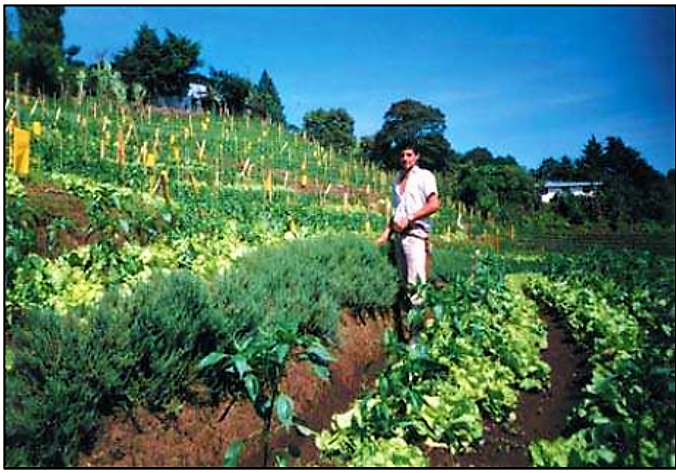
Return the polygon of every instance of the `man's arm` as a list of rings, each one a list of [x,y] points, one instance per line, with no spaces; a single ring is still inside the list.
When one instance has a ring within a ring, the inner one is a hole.
[[[389,220],[388,223],[386,227],[380,235],[375,241],[376,245],[380,246],[386,244],[389,239],[389,238],[391,231],[391,224]]]
[[[424,206],[416,212],[411,214],[407,215],[409,222],[413,222],[416,220],[423,219],[431,215],[439,210],[441,206],[441,204],[437,194],[434,193],[429,195],[426,202]]]

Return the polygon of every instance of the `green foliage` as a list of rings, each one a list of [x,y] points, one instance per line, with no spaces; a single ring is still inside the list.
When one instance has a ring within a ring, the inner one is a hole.
[[[354,120],[344,108],[325,110],[320,108],[306,113],[303,118],[303,129],[311,139],[315,140],[323,146],[334,149],[338,152],[343,154],[349,156],[355,147]]]
[[[442,291],[422,286],[424,306],[411,309],[408,318],[422,320],[425,315],[434,319],[419,334],[414,345],[404,345],[388,332],[385,342],[389,352],[388,366],[377,379],[376,388],[368,392],[348,412],[334,416],[331,429],[319,434],[315,442],[323,453],[349,465],[362,466],[370,464],[362,454],[387,439],[408,448],[409,454],[421,445],[447,448],[453,453],[469,450],[483,437],[483,415],[500,422],[510,421],[517,402],[517,390],[543,389],[547,383],[549,368],[539,358],[539,351],[546,347],[546,332],[533,305],[521,293],[518,280],[505,277],[502,262],[489,255],[478,262],[468,274],[460,269]]]
[[[444,136],[444,132],[446,127],[444,114],[437,108],[427,105],[415,100],[407,99],[392,104],[385,115],[385,122],[374,138],[373,147],[371,151],[371,159],[389,169],[397,169],[399,165],[398,151],[404,143],[413,141],[418,144],[420,152],[420,166],[437,172],[449,169],[449,159],[451,155],[451,146]]]
[[[97,96],[101,98],[105,101],[111,101],[118,106],[126,103],[127,97],[127,89],[121,78],[121,74],[117,71],[113,70],[112,65],[105,61],[98,64],[93,67],[93,73]]]
[[[192,386],[198,375],[195,361],[215,349],[221,340],[228,337],[227,324],[223,317],[214,311],[210,295],[202,281],[189,273],[178,271],[165,276],[160,276],[147,283],[140,285],[129,301],[127,310],[131,319],[129,349],[136,357],[131,376],[137,386],[139,400],[153,409],[165,407],[174,401],[182,402],[190,400]]]
[[[80,450],[94,441],[101,417],[120,407],[129,410],[140,405],[173,416],[184,403],[198,401],[196,388],[200,382],[211,388],[213,401],[225,393],[252,399],[261,415],[308,434],[309,430],[295,419],[292,400],[276,390],[290,358],[310,362],[317,375],[328,378],[331,356],[324,343],[335,331],[344,306],[352,304],[358,307],[388,307],[392,302],[397,285],[394,270],[370,241],[350,236],[293,242],[277,247],[270,247],[240,258],[219,284],[209,284],[187,271],[166,271],[170,266],[165,260],[145,282],[132,286],[116,285],[86,305],[79,305],[90,296],[81,295],[66,303],[61,289],[55,291],[52,284],[80,290],[87,286],[67,273],[53,279],[47,275],[63,270],[49,260],[35,259],[39,265],[30,273],[43,279],[25,277],[23,265],[16,274],[22,292],[13,293],[15,297],[32,290],[40,295],[25,294],[36,309],[56,291],[61,314],[42,310],[28,310],[14,321],[7,375],[7,457],[9,465],[73,466]],[[88,268],[103,265],[119,282],[139,271],[142,262],[167,257],[154,254],[147,248],[138,255],[132,247],[120,252],[108,248],[104,258],[91,255],[104,247],[95,247],[63,255],[75,265],[66,270],[85,274]],[[220,375],[208,367],[228,363]]]
[[[553,260],[549,277],[539,277],[530,283],[529,289],[535,298],[564,317],[576,338],[591,354],[589,361],[592,368],[592,378],[584,390],[584,400],[575,408],[569,436],[551,441],[540,441],[530,447],[532,461],[539,466],[665,467],[674,465],[674,323],[673,262],[661,261],[647,254],[634,259],[606,253],[584,258],[558,258]]]
[[[214,91],[222,100],[230,113],[234,115],[243,115],[246,110],[247,99],[254,89],[254,85],[247,79],[233,73],[212,69],[209,78]]]
[[[257,326],[268,326],[283,321],[303,331],[329,336],[333,335],[344,307],[369,308],[385,308],[392,304],[396,291],[396,273],[385,257],[369,241],[351,236],[293,241],[279,247],[264,248],[240,258],[234,268],[218,282],[218,305],[225,313],[227,318],[240,321],[243,330],[251,330]]]
[[[215,383],[222,385],[222,390],[228,390],[233,397],[244,397],[252,404],[256,413],[264,422],[265,448],[263,467],[267,467],[271,452],[271,438],[273,414],[279,424],[287,429],[296,426],[301,433],[309,429],[303,425],[299,424],[294,412],[294,404],[291,398],[280,390],[280,384],[292,359],[299,361],[308,361],[316,368],[315,373],[328,379],[328,365],[333,359],[316,336],[301,334],[291,325],[280,324],[276,326],[258,326],[255,335],[235,344],[235,353],[229,356],[221,352],[213,352],[202,359],[198,365],[199,369],[205,370]],[[237,459],[241,451],[236,440],[227,450],[224,457],[224,463],[235,467]]]
[[[33,90],[51,94],[59,91],[65,66],[65,56],[63,48],[64,32],[61,19],[66,9],[62,6],[16,6],[20,24],[20,40],[21,48],[20,55],[14,57],[19,67],[18,71],[24,80],[28,80]]]
[[[457,182],[454,195],[467,206],[486,216],[490,215],[502,222],[515,221],[525,214],[532,213],[537,204],[537,196],[533,191],[535,187],[535,182],[525,169],[518,165],[512,157],[493,157],[489,151],[484,149],[475,149],[465,154],[463,159],[457,170]]]
[[[286,121],[283,110],[283,106],[278,92],[268,72],[264,69],[258,82],[249,95],[247,99],[247,107],[254,115],[272,123],[285,125]]]
[[[122,77],[130,88],[135,83],[141,84],[147,91],[151,99],[155,100],[165,96],[183,96],[187,89],[191,72],[200,65],[199,57],[200,51],[200,45],[186,37],[174,33],[168,30],[164,39],[160,40],[156,32],[145,23],[137,30],[137,35],[132,46],[123,48],[114,58],[114,68],[121,73]]]
[[[541,182],[549,180],[602,182],[602,185],[593,199],[577,199],[581,202],[574,203],[572,197],[553,203],[555,211],[575,225],[585,224],[590,222],[605,221],[615,230],[625,225],[645,224],[651,222],[659,222],[665,225],[674,225],[674,213],[673,184],[645,161],[637,150],[625,144],[620,137],[608,136],[604,145],[600,144],[593,135],[586,144],[579,159],[573,160],[565,156],[558,160],[551,158],[545,159],[533,174]]]
[[[22,324],[15,326],[13,343],[15,356],[12,369],[6,373],[6,395],[5,440],[6,466],[35,466],[66,467],[75,465],[78,453],[94,440],[102,413],[110,413],[114,406],[124,401],[124,378],[130,369],[124,358],[127,334],[124,324],[117,319],[97,316],[91,322],[91,326],[82,326],[82,321],[76,317],[63,318],[51,312],[34,311],[27,315]]]

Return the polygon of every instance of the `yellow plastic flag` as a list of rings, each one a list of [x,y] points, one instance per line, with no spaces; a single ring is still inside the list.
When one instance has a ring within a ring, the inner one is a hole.
[[[303,188],[307,187],[308,178],[307,174],[302,174],[301,177],[301,187]]]
[[[156,161],[156,155],[152,153],[148,153],[146,156],[145,163],[144,163],[146,167],[151,168],[155,167]]]
[[[13,169],[16,174],[21,177],[27,176],[29,172],[30,146],[30,138],[31,134],[30,131],[17,128],[15,128],[12,154],[13,158]]]
[[[42,123],[39,121],[34,121],[32,124],[32,131],[33,135],[37,137],[42,135],[43,130]]]

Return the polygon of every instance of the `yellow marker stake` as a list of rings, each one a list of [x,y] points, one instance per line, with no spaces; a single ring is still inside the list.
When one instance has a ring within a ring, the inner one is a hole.
[[[14,137],[12,154],[13,158],[13,167],[14,171],[18,176],[23,177],[27,176],[29,172],[30,150],[30,140],[31,132],[17,128],[14,131]]]

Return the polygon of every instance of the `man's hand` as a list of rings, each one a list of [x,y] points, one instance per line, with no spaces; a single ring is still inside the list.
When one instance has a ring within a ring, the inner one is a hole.
[[[393,224],[395,231],[400,232],[404,231],[409,225],[410,221],[409,217],[407,215],[403,214],[398,214],[400,215],[396,215],[393,221]]]
[[[381,246],[387,243],[389,239],[389,235],[390,233],[389,228],[384,231],[381,234],[375,241],[376,246]]]

